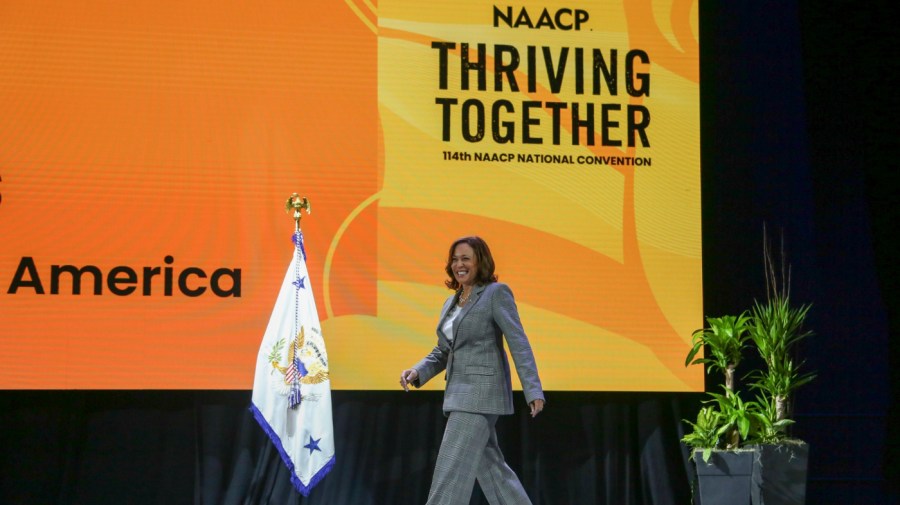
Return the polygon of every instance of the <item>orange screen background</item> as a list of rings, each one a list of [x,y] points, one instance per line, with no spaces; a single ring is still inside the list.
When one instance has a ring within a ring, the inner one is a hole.
[[[329,354],[332,385],[338,389],[395,389],[399,371],[414,363],[434,346],[437,315],[445,296],[443,267],[450,241],[461,235],[481,234],[492,246],[501,280],[512,287],[547,390],[701,391],[703,370],[682,365],[692,330],[702,324],[697,12],[692,2],[628,2],[588,8],[591,21],[580,32],[491,26],[491,3],[334,0],[233,5],[203,0],[68,3],[7,0],[0,3],[0,309],[0,389],[250,389],[259,344],[291,255],[293,222],[282,209],[292,191],[311,198],[312,214],[302,220],[310,275]],[[458,138],[442,142],[436,96],[477,96],[438,89],[435,40],[579,47],[643,48],[649,55],[653,93],[643,98],[554,94],[540,77],[537,91],[514,99],[643,103],[652,113],[652,148],[473,144]],[[588,166],[446,161],[443,152],[652,157],[652,166]],[[94,267],[102,273],[99,296],[91,274],[82,274],[79,295],[65,272],[53,287],[53,266]],[[109,288],[108,276],[130,269],[138,273],[133,294],[119,295]],[[229,271],[217,288],[235,294],[234,272],[240,271],[240,296],[217,296],[211,288],[215,271]],[[524,2],[531,13],[564,8],[565,4]],[[190,297],[177,284],[184,271],[187,291],[204,292]],[[166,271],[173,275],[171,293],[166,294]],[[144,268],[161,272],[144,281]]]

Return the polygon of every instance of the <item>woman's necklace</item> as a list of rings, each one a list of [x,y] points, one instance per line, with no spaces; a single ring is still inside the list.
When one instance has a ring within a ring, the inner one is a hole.
[[[471,290],[469,290],[469,293],[465,293],[464,289],[460,296],[459,300],[459,304],[460,306],[464,306],[467,302],[471,294]]]

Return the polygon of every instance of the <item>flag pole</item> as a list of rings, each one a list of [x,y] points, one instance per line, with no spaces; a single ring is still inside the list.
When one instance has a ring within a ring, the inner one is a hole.
[[[284,277],[260,346],[254,379],[250,410],[273,444],[291,475],[291,483],[304,497],[328,474],[335,464],[335,452],[328,356],[307,267],[303,236],[299,223],[304,209],[310,215],[311,209],[309,199],[293,192],[285,203],[285,210],[295,220],[295,230],[292,238],[294,253]]]
[[[302,215],[301,210],[305,209],[308,216],[312,210],[308,197],[300,197],[298,193],[294,192],[288,198],[285,204],[285,209],[287,213],[291,214],[295,222],[295,231],[293,237],[293,241],[295,245],[298,259],[305,262],[306,258],[305,248],[303,242],[303,236],[299,226]],[[298,375],[293,375],[291,387],[291,393],[289,397],[289,405],[291,409],[296,409],[302,401],[301,388]],[[299,323],[299,299],[295,297],[295,324],[293,330],[293,335],[298,335]],[[295,276],[299,278],[299,261],[296,263]],[[295,340],[292,345],[296,345],[297,341]]]

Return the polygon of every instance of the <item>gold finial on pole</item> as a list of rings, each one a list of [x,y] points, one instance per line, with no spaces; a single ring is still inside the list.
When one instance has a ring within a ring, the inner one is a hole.
[[[311,207],[308,197],[299,197],[298,193],[292,193],[285,203],[285,209],[287,213],[292,213],[292,216],[295,221],[295,230],[299,230],[299,222],[301,218],[301,210],[305,209],[308,216],[311,212]]]

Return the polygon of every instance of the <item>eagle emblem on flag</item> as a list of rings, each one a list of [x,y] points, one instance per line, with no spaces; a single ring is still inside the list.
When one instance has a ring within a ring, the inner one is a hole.
[[[277,373],[281,380],[276,383],[280,386],[290,386],[296,384],[317,384],[329,379],[329,374],[327,358],[313,340],[306,341],[305,332],[305,327],[301,327],[299,333],[287,346],[287,353],[284,352],[286,340],[282,339],[273,344],[268,357],[272,367],[272,374]],[[278,391],[283,394],[287,394],[284,388],[279,386]]]

